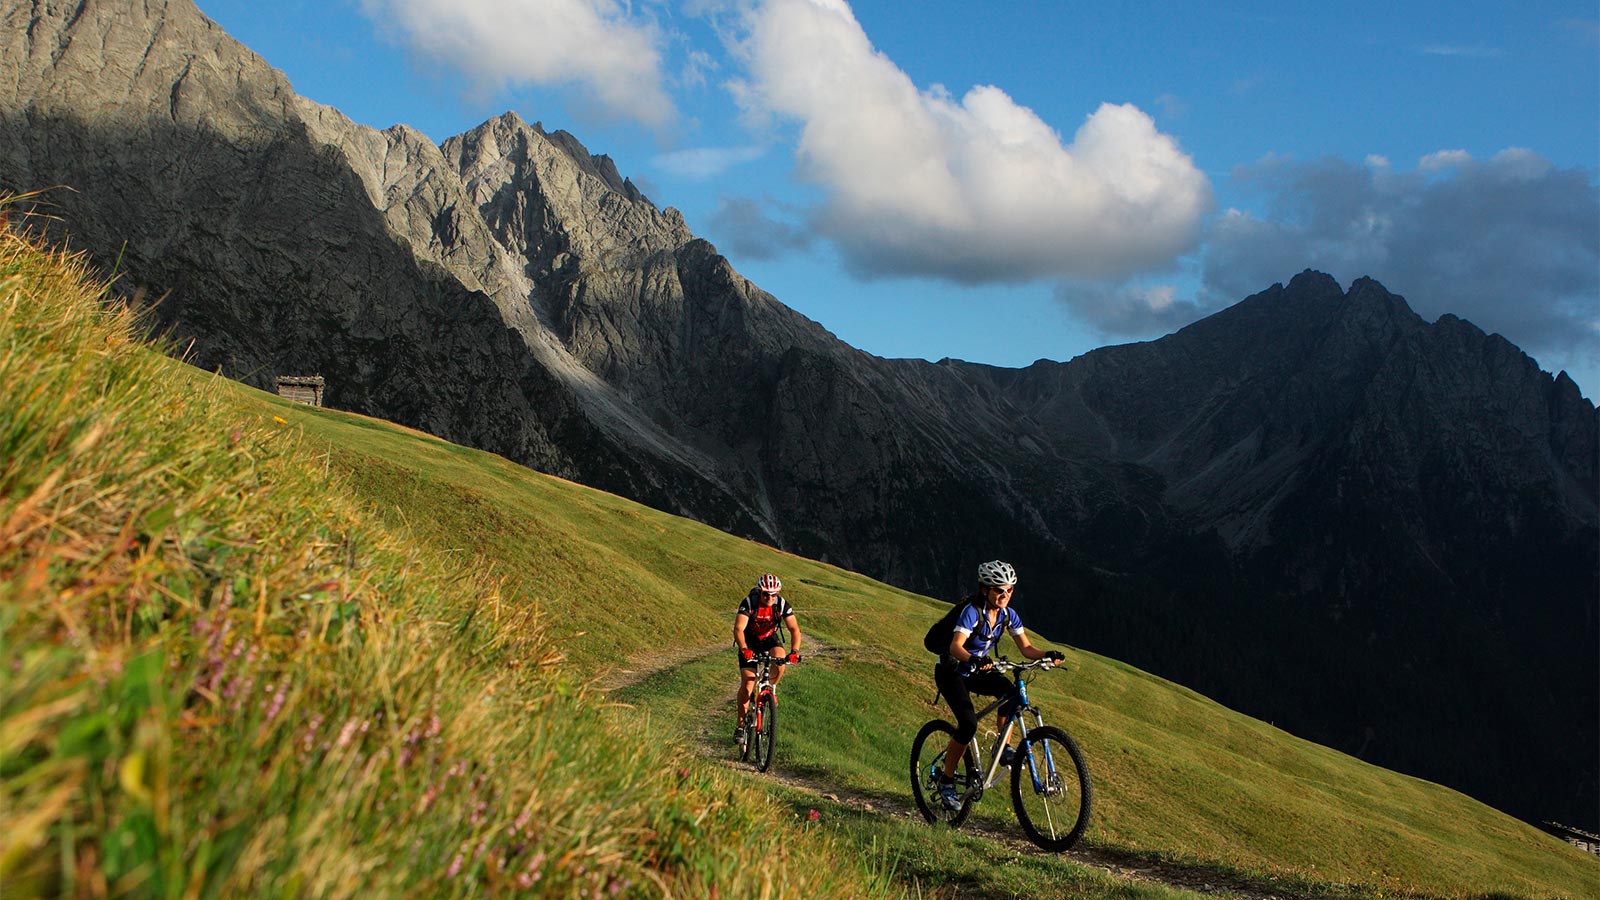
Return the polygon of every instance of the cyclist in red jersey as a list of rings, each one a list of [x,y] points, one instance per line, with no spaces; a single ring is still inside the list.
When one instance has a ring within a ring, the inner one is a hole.
[[[772,679],[774,686],[782,679],[785,663],[797,661],[802,639],[794,610],[781,595],[781,583],[775,575],[768,573],[759,578],[757,584],[740,603],[734,622],[734,640],[739,653],[740,681],[735,741],[742,740],[745,723],[756,679],[756,658],[758,654],[770,654],[779,658]],[[789,650],[787,654],[782,653],[783,641],[778,631],[780,623],[787,628],[789,639]]]

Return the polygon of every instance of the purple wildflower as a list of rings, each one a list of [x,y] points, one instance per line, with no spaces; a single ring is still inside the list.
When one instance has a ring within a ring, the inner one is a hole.
[[[301,740],[302,750],[303,753],[309,753],[313,748],[316,735],[319,728],[323,721],[323,717],[321,713],[317,713],[312,718],[304,732]]]
[[[335,742],[335,747],[341,749],[348,745],[351,739],[356,733],[360,723],[357,719],[351,718],[346,720]]]
[[[281,710],[286,698],[286,690],[287,684],[281,687],[277,687],[273,685],[269,685],[267,689],[269,693],[274,692],[272,699],[266,713],[266,721],[270,723],[277,715]]]

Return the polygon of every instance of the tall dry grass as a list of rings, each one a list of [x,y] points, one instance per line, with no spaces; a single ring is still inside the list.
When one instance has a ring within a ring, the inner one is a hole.
[[[177,363],[150,349],[138,316],[113,300],[82,258],[49,250],[13,226],[0,229],[0,791],[6,827],[0,831],[0,885],[6,896],[297,897],[446,896],[883,896],[895,893],[885,862],[838,851],[827,835],[794,822],[726,775],[601,713],[596,696],[565,668],[533,603],[382,526],[286,422],[211,381],[176,376]]]

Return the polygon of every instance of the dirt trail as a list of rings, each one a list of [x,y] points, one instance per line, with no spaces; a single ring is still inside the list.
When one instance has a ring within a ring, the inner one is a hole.
[[[1080,846],[1064,853],[1050,854],[1100,869],[1112,877],[1133,882],[1151,883],[1221,897],[1249,900],[1313,900],[1313,896],[1201,869],[1146,859],[1109,849]],[[785,785],[855,809],[887,818],[903,818],[921,821],[921,815],[907,799],[846,790],[783,771],[777,764],[766,776]],[[981,835],[1015,853],[1047,854],[1023,837],[1018,826],[1010,828],[969,820],[962,830]],[[749,768],[728,754],[723,763],[734,768]],[[979,895],[961,895],[976,899]]]
[[[678,646],[654,653],[646,664],[625,668],[617,666],[610,667],[593,683],[596,687],[607,693],[629,687],[655,674],[673,669],[721,652],[728,652],[731,672],[732,653],[731,640],[691,647]]]
[[[728,665],[728,680],[731,686],[736,684],[733,669],[734,657],[732,639],[691,647],[675,647],[652,656],[647,663],[626,668],[618,667],[611,668],[593,683],[601,690],[609,692],[626,688],[657,674],[718,654],[726,654]],[[808,637],[802,645],[802,658],[832,655],[838,651],[826,644]],[[729,701],[734,698],[734,689],[730,686]]]
[[[1244,900],[1325,900],[1325,895],[1318,896],[1275,885],[1183,865],[1149,859],[1108,848],[1079,846],[1057,856],[1100,869],[1112,877],[1134,883],[1156,884],[1214,896]],[[783,770],[780,743],[780,757],[765,777],[784,785],[876,816],[922,820],[908,797],[846,790],[831,784]],[[731,653],[727,641],[714,644],[682,648],[654,657],[649,665],[626,669],[613,669],[596,685],[607,692],[633,685],[653,675],[719,653]],[[694,734],[706,757],[730,767],[754,772],[748,764],[740,763],[719,719],[714,723],[709,718]],[[1014,824],[1011,829],[970,820],[963,830],[981,835],[1015,853],[1045,854],[1025,838]],[[833,649],[809,640],[803,656],[827,656]],[[728,699],[730,709],[734,694],[731,673]],[[961,897],[982,900],[982,895],[968,893]]]

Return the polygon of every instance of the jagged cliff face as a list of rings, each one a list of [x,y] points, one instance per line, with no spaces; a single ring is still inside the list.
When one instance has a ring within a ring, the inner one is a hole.
[[[1428,325],[1379,285],[1306,273],[1170,336],[1019,370],[869,357],[740,277],[723,257],[572,137],[506,115],[438,145],[403,125],[379,133],[296,95],[283,77],[183,1],[0,2],[0,189],[44,189],[56,232],[120,272],[119,290],[145,289],[197,365],[267,388],[276,374],[324,374],[327,404],[386,418],[912,588],[953,597],[977,560],[1004,555],[1024,572],[1022,611],[1046,632],[1170,676],[1317,740],[1463,788],[1516,813],[1583,822],[1595,809],[1597,418],[1568,378],[1552,379],[1507,342],[1450,317]]]

